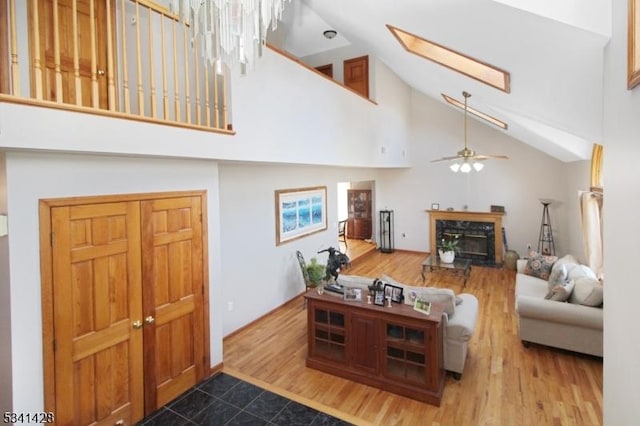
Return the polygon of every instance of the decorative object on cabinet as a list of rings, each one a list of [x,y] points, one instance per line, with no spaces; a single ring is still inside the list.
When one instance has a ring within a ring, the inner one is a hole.
[[[439,210],[439,203],[432,203],[431,206],[431,210]]]
[[[374,300],[374,304],[380,306],[384,306],[385,304],[385,294],[384,290],[377,289],[376,291],[375,289]]]
[[[362,300],[362,288],[346,287],[343,294],[343,298],[345,301],[356,302],[361,302]]]
[[[327,262],[325,279],[327,282],[332,281],[336,281],[341,270],[345,267],[350,266],[350,260],[348,256],[333,247],[330,247],[324,250],[318,251],[318,253],[328,252],[329,256]]]
[[[393,210],[382,210],[379,212],[380,218],[380,251],[384,253],[392,253],[394,250],[394,217]]]
[[[327,190],[326,186],[319,186],[317,187],[279,190],[275,190],[276,227],[276,245],[280,245],[284,243],[315,233],[323,231],[327,229]]]
[[[360,239],[370,239],[372,235],[372,203],[371,190],[367,189],[351,189],[347,191],[348,215],[347,234],[347,238]]]
[[[415,310],[422,313],[426,315],[430,315],[431,304],[428,300],[424,300],[419,298],[417,299],[416,299],[413,306],[414,310]]]
[[[440,405],[444,388],[443,323],[444,304],[432,303],[430,316],[414,311],[412,306],[401,304],[389,309],[385,307],[363,303],[352,303],[326,294],[321,296],[311,292],[304,295],[308,304],[308,351],[306,363],[309,367],[435,405]]]

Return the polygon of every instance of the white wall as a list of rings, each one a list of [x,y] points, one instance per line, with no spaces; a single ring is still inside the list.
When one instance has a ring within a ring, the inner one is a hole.
[[[605,265],[606,274],[604,288],[605,309],[604,314],[604,421],[606,425],[636,425],[640,416],[640,369],[637,364],[640,357],[640,334],[636,330],[640,292],[637,275],[637,263],[640,256],[637,220],[640,209],[640,174],[637,163],[640,153],[638,138],[640,134],[640,86],[630,91],[626,90],[627,26],[627,0],[615,0],[613,4],[613,19],[612,38],[605,52],[604,100],[604,161],[603,174],[605,195],[603,205]]]
[[[503,205],[506,211],[503,221],[510,249],[516,250],[522,257],[526,252],[526,244],[531,242],[533,249],[537,247],[542,215],[541,197],[557,200],[549,207],[557,254],[563,254],[575,249],[571,235],[576,230],[568,225],[579,218],[571,206],[570,197],[579,188],[571,189],[569,183],[582,181],[580,170],[563,163],[473,119],[468,119],[468,146],[482,154],[506,154],[510,160],[487,160],[482,172],[460,173],[454,174],[448,169],[449,162],[431,163],[435,159],[452,155],[463,147],[463,114],[458,110],[414,91],[411,110],[412,130],[410,152],[411,168],[381,171],[377,184],[377,206],[386,206],[395,212],[395,240],[397,248],[429,252],[428,210],[432,203],[440,203],[440,209],[453,208],[461,211],[466,204],[470,211],[489,211],[490,205]],[[584,180],[581,189],[588,187],[588,180]]]
[[[11,332],[11,320],[10,287],[9,240],[8,236],[0,236],[0,412],[14,411],[12,408],[12,377]],[[5,154],[0,151],[0,214],[7,213],[7,193],[6,170]]]
[[[317,257],[319,261],[326,262],[327,254],[316,253],[331,246],[338,248],[337,225],[338,217],[337,182],[373,180],[376,171],[372,169],[358,169],[285,165],[231,164],[221,163],[219,167],[220,191],[221,251],[219,252],[222,269],[224,316],[223,331],[225,335],[261,316],[305,290],[295,254],[300,249],[308,262],[311,257]],[[327,185],[328,230],[276,246],[275,239],[275,213],[274,190],[297,188]],[[233,302],[233,311],[228,311],[228,302]]]
[[[218,170],[216,162],[199,160],[170,160],[80,155],[8,152],[6,156],[7,166],[9,220],[9,242],[11,277],[11,317],[13,376],[18,379],[13,381],[13,411],[25,413],[40,412],[43,407],[42,324],[40,305],[41,293],[39,264],[38,199],[91,195],[207,189],[209,245],[210,306],[211,330],[211,361],[214,366],[222,361],[222,347],[220,267],[220,258],[214,254],[220,252],[219,239],[220,232],[218,195]]]

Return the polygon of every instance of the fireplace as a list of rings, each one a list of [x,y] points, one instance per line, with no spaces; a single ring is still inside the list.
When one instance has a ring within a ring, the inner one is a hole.
[[[474,265],[494,266],[502,264],[503,256],[502,212],[469,212],[429,210],[431,239],[431,252],[435,253],[443,238],[458,237],[460,241],[458,246],[459,252],[456,256],[461,258],[470,259]]]

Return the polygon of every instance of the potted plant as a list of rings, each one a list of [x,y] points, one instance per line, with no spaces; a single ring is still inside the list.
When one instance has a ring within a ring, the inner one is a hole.
[[[326,266],[318,263],[317,258],[314,257],[310,259],[310,262],[306,266],[307,272],[309,277],[310,283],[316,286],[321,285],[324,278],[326,274]]]
[[[459,242],[459,235],[457,234],[455,235],[448,235],[447,238],[442,238],[440,247],[438,251],[441,262],[446,263],[451,263],[455,260],[455,255],[459,250],[458,246]]]

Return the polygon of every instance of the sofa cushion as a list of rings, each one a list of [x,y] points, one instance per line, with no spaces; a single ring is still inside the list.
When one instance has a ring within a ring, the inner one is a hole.
[[[524,271],[525,274],[546,280],[548,280],[553,264],[558,260],[557,256],[549,256],[538,254],[535,252],[531,252]]]
[[[568,274],[567,268],[565,264],[560,264],[557,268],[555,263],[550,273],[548,281],[548,286],[550,291],[555,287],[559,285],[562,286],[567,282]]]
[[[571,303],[594,307],[599,306],[603,303],[603,288],[601,282],[594,278],[587,276],[583,276],[573,280],[575,287],[570,299]]]
[[[412,294],[415,293],[419,297],[435,303],[441,303],[445,305],[445,312],[450,316],[454,315],[455,312],[456,298],[455,294],[452,289],[431,287],[411,287],[397,281],[386,275],[381,275],[382,282],[383,281],[396,286],[400,286],[404,288],[405,296],[405,303],[412,304]]]
[[[557,284],[550,289],[548,293],[545,297],[545,299],[562,302],[566,302],[570,297],[574,288],[574,284],[573,280],[568,282],[564,282]]]

